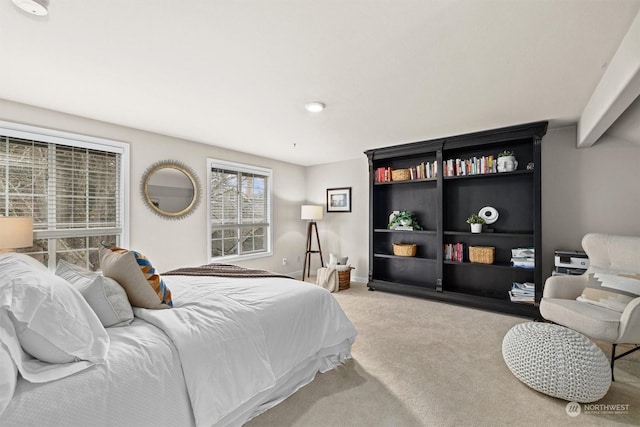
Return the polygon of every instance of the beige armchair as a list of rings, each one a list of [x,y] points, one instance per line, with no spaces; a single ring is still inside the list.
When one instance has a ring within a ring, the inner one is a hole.
[[[552,276],[546,280],[540,305],[540,313],[545,319],[577,331],[593,339],[613,344],[610,359],[613,380],[614,361],[640,348],[640,297],[631,300],[621,312],[577,300],[589,282],[589,273],[596,273],[616,275],[623,273],[640,273],[640,237],[617,236],[604,234],[591,233],[585,235],[582,240],[582,245],[589,258],[589,268],[585,274],[578,276]],[[637,346],[619,355],[615,354],[617,344],[633,344]]]

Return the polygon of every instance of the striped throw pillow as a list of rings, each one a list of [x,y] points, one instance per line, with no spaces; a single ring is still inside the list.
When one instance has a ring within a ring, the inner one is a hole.
[[[173,305],[170,291],[151,263],[145,256],[138,252],[113,246],[100,247],[100,266],[105,277],[109,277],[115,280],[123,287],[132,306],[153,309],[171,308]]]
[[[617,275],[596,273],[590,273],[588,283],[582,294],[577,300],[607,308],[619,312],[623,312],[626,306],[634,299],[640,296],[640,274],[621,274]]]

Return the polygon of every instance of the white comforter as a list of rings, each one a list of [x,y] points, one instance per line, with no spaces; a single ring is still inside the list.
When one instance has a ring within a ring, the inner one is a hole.
[[[161,328],[174,342],[178,350],[196,424],[200,426],[244,422],[237,414],[256,404],[295,370],[313,360],[323,360],[318,366],[319,371],[327,371],[351,356],[349,351],[357,332],[332,295],[320,287],[291,279],[273,278],[248,279],[208,277],[165,276],[164,280],[172,292],[174,308],[165,310],[135,309],[135,315]]]

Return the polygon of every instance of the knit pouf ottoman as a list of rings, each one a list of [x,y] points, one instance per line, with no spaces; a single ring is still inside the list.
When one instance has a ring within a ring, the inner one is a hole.
[[[583,335],[573,330],[553,324],[534,322],[529,322],[515,325],[504,337],[502,347],[503,358],[511,372],[521,381],[532,388],[548,395],[570,401],[585,403],[597,401],[606,394],[611,384],[611,371],[607,357],[593,342]]]

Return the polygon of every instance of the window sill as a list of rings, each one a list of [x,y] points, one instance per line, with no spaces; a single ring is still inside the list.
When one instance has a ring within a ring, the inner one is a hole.
[[[273,254],[271,250],[267,252],[263,252],[251,254],[243,255],[234,255],[219,257],[209,258],[209,263],[218,263],[237,262],[260,258],[271,257]]]

